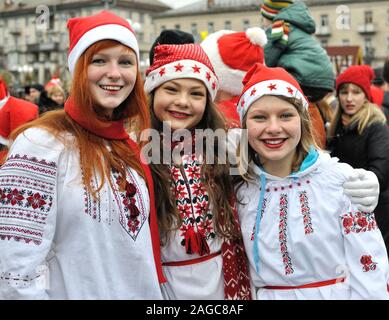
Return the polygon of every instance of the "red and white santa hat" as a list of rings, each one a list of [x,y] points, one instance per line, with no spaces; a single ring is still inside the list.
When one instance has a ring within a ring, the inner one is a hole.
[[[236,96],[240,94],[243,88],[242,81],[248,70],[256,63],[264,63],[264,47],[267,42],[267,37],[265,31],[260,28],[250,28],[245,32],[237,32],[229,30],[221,30],[209,35],[202,41],[201,45],[208,56],[212,64],[219,79],[220,85],[220,89]]]
[[[144,86],[146,92],[150,93],[164,83],[175,79],[186,78],[198,79],[204,83],[213,100],[214,100],[219,86],[217,77],[215,73],[212,65],[208,57],[199,44],[189,43],[191,44],[185,44],[159,45],[154,48],[154,59],[153,63],[146,71],[146,78]]]
[[[68,63],[70,73],[73,74],[77,62],[80,56],[93,44],[101,40],[115,40],[134,50],[139,62],[139,46],[135,36],[135,33],[128,21],[108,11],[102,11],[94,16],[70,18],[68,21],[67,27],[69,31],[69,40]]]
[[[304,107],[308,109],[309,103],[297,81],[283,68],[270,68],[263,65],[264,64],[257,63],[247,73],[243,81],[244,88],[239,100],[237,107],[241,122],[252,104],[263,96],[268,95],[282,96],[300,99]]]

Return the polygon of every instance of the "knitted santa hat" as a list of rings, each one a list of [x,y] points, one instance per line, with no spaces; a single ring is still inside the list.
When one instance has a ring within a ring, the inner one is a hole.
[[[93,44],[101,40],[109,39],[118,41],[119,42],[135,51],[139,62],[139,48],[134,31],[128,21],[108,11],[103,11],[95,15],[86,17],[77,17],[68,20],[67,26],[69,30],[69,40],[68,63],[71,74],[73,74],[77,61],[82,54]]]
[[[284,8],[294,3],[294,0],[264,0],[262,5],[261,8],[261,14],[266,18],[272,21],[277,14]]]
[[[348,68],[342,73],[340,74],[336,80],[336,91],[338,96],[341,85],[347,83],[351,83],[356,85],[360,87],[364,92],[369,101],[372,101],[372,96],[370,88],[371,82],[374,78],[374,70],[370,66],[366,65],[353,65]]]
[[[154,62],[146,71],[146,79],[144,85],[146,92],[150,93],[155,89],[164,83],[175,79],[188,78],[198,79],[204,83],[213,100],[216,95],[218,87],[218,81],[212,65],[208,57],[199,44],[179,44],[177,45],[159,45],[155,47],[154,54]]]
[[[238,103],[238,111],[241,121],[242,121],[249,108],[252,104],[263,96],[268,95],[282,96],[300,99],[302,102],[304,107],[308,109],[309,103],[297,81],[283,68],[270,68],[263,65],[264,64],[257,63],[247,73],[243,81],[244,88]]]
[[[220,89],[236,96],[240,94],[243,88],[242,81],[247,71],[257,62],[264,63],[264,52],[263,47],[267,42],[266,32],[260,28],[250,28],[245,32],[236,32],[228,30],[222,30],[209,35],[204,40],[201,45],[211,61],[220,82]]]

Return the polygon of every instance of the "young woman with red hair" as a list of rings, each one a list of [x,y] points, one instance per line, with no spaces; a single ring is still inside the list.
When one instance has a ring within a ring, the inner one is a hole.
[[[160,264],[158,231],[156,221],[152,180],[148,167],[142,163],[138,147],[128,136],[124,128],[125,122],[136,120],[140,130],[150,127],[149,114],[138,65],[140,51],[130,23],[106,10],[94,16],[70,19],[68,23],[70,42],[68,62],[73,78],[71,92],[63,110],[49,112],[39,119],[17,130],[7,160],[0,170],[0,298],[10,299],[162,299],[159,283],[164,281]]]

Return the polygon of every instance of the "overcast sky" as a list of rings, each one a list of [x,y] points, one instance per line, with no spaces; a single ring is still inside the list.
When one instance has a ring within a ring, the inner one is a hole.
[[[182,7],[182,6],[193,3],[199,1],[197,0],[158,0],[165,3],[174,8]]]

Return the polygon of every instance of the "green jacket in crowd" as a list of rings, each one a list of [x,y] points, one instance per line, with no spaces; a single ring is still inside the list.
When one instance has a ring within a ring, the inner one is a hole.
[[[264,49],[265,55],[265,62],[268,67],[281,67],[285,69],[294,76],[301,86],[333,90],[335,82],[335,78],[332,65],[326,52],[315,39],[313,35],[315,32],[315,23],[309,13],[305,4],[301,2],[296,2],[280,11],[273,20],[273,23],[282,20],[290,23],[290,29],[286,46],[280,39],[272,39],[272,29],[270,26],[266,31],[268,42]]]

